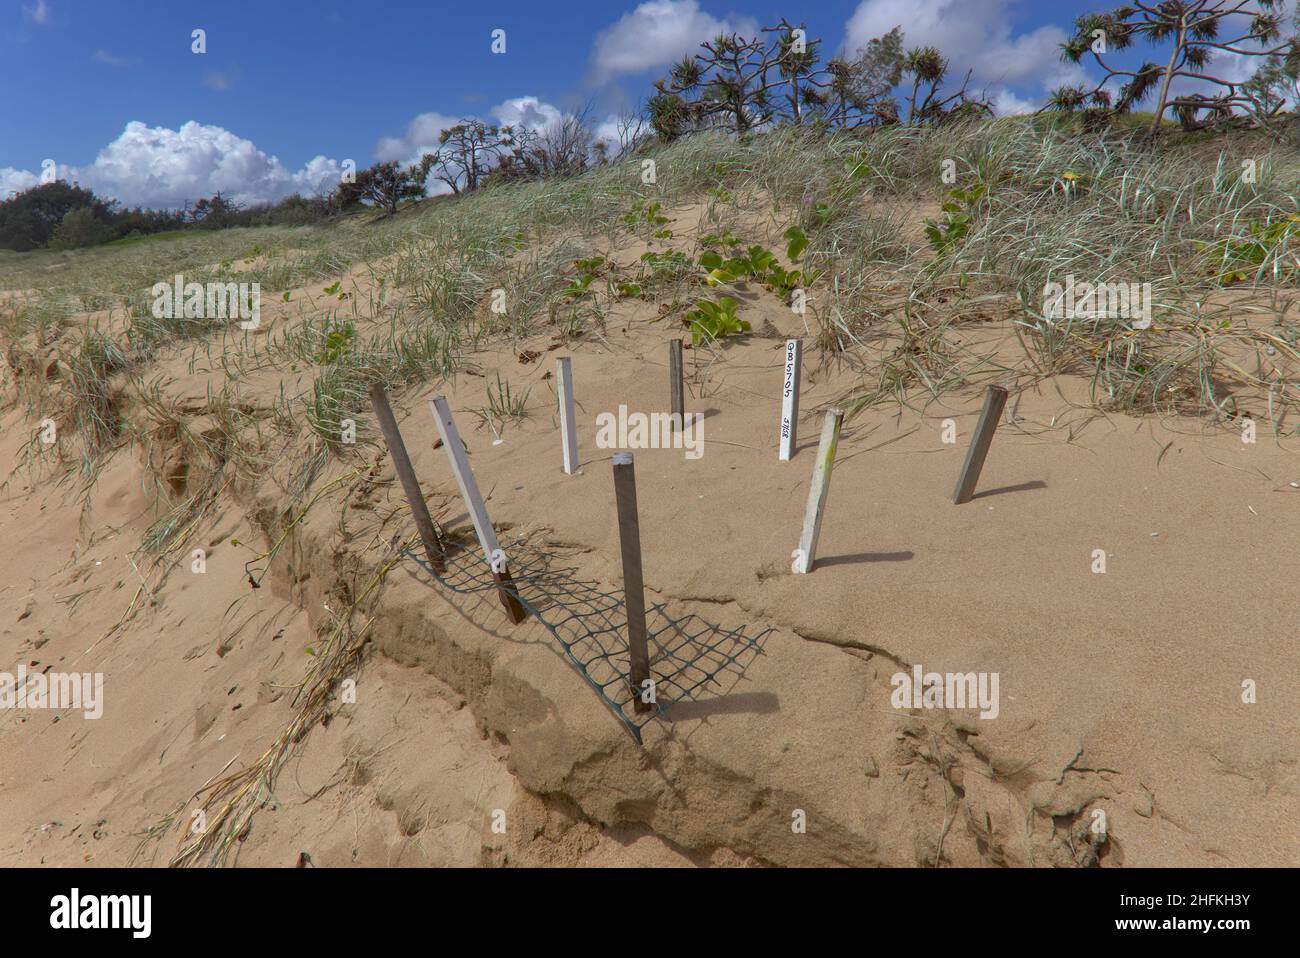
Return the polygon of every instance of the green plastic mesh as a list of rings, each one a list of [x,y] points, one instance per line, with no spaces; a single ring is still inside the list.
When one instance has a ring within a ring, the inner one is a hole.
[[[564,655],[640,744],[643,724],[657,718],[668,718],[672,703],[721,696],[739,680],[773,628],[751,635],[742,629],[732,630],[707,622],[694,614],[671,617],[662,602],[646,609],[651,676],[655,684],[655,709],[637,714],[629,676],[629,653],[623,592],[602,589],[597,583],[581,579],[560,553],[546,552],[521,542],[510,549],[510,571],[519,603],[554,637]],[[489,565],[478,550],[450,544],[444,571],[435,572],[424,558],[407,549],[406,554],[440,586],[454,593],[471,594],[498,590]]]

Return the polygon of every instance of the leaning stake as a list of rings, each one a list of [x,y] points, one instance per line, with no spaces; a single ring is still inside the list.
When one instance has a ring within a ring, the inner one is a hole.
[[[684,429],[684,387],[683,364],[683,340],[679,338],[670,341],[669,358],[670,397],[673,429]]]
[[[989,448],[1008,395],[1007,390],[1001,386],[990,385],[986,390],[985,402],[955,490],[953,500],[955,504],[962,504],[972,499]]]
[[[799,401],[801,357],[801,339],[791,339],[786,342],[783,383],[782,414],[779,451],[779,461],[787,461],[792,458],[797,440],[797,425]]]
[[[502,604],[512,622],[518,624],[526,618],[526,614],[517,597],[515,586],[507,565],[506,557],[500,546],[489,518],[446,398],[439,395],[431,398],[429,402],[444,447],[485,556],[491,567]]]
[[[566,474],[573,474],[578,468],[577,443],[572,380],[571,359],[567,357],[557,358],[557,376],[560,424],[563,458],[563,467]]]
[[[841,409],[829,409],[826,415],[820,440],[815,468],[812,479],[799,546],[794,555],[793,571],[797,573],[808,573],[813,567],[823,516],[828,496],[831,475],[844,413]]]
[[[653,707],[650,702],[642,700],[650,678],[646,618],[633,454],[629,453],[616,453],[613,457],[613,468],[625,596],[630,662],[630,679],[636,712],[649,712]]]
[[[446,549],[444,540],[432,520],[411,463],[382,382],[374,382],[369,389],[369,395],[378,424],[388,446],[395,470],[401,483],[418,532],[431,568],[440,572],[444,568]]]

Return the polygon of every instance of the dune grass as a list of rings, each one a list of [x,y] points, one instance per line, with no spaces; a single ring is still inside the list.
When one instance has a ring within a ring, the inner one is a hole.
[[[852,414],[883,402],[918,406],[989,379],[1023,382],[1063,373],[1087,377],[1096,406],[1135,413],[1181,413],[1231,421],[1247,403],[1285,433],[1296,395],[1297,325],[1292,316],[1300,243],[1287,218],[1300,212],[1300,163],[1294,155],[1242,137],[1189,146],[1147,146],[1128,128],[1084,135],[1059,122],[1018,118],[923,128],[895,127],[868,134],[783,130],[739,140],[705,134],[662,145],[573,179],[492,186],[464,197],[409,205],[392,218],[360,213],[326,225],[186,232],[81,251],[0,256],[0,330],[29,415],[55,417],[77,439],[76,468],[86,478],[120,443],[139,437],[124,406],[148,394],[154,422],[169,415],[166,389],[147,385],[157,361],[183,355],[188,370],[220,373],[206,410],[222,409],[223,455],[246,478],[262,464],[296,456],[304,479],[319,474],[323,456],[356,456],[374,437],[364,390],[376,380],[394,389],[439,382],[488,345],[511,346],[547,330],[557,341],[601,335],[608,311],[629,298],[672,318],[703,296],[700,237],[672,236],[661,213],[696,207],[702,230],[735,235],[739,249],[770,242],[792,223],[809,239],[800,265],[812,276],[805,322],[822,359],[851,369],[856,383],[843,398]],[[180,273],[188,281],[257,282],[264,302],[307,298],[301,317],[255,335],[223,320],[159,319],[152,314],[150,288]],[[1128,320],[1047,316],[1042,289],[1069,276],[1080,282],[1151,284],[1153,328],[1137,331]],[[1015,363],[963,344],[962,326],[991,311],[1012,323],[1024,349]],[[522,412],[499,392],[483,413],[495,425]],[[632,268],[606,258],[634,242],[652,250]],[[166,553],[166,531],[187,528],[185,508],[154,537]],[[250,399],[253,385],[275,384],[273,401]],[[943,239],[926,238],[920,221],[928,216]],[[654,161],[654,183],[643,182],[646,160]],[[311,481],[292,484],[300,497]]]

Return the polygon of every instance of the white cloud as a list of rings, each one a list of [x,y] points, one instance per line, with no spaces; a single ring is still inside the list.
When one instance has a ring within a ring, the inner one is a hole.
[[[400,136],[387,136],[380,139],[374,151],[374,158],[381,162],[396,161],[407,165],[417,162],[424,153],[437,151],[440,131],[458,123],[460,118],[436,112],[429,112],[418,115],[408,125],[404,134]]]
[[[613,153],[620,145],[620,127],[619,118],[615,115],[610,115],[596,125],[593,134],[593,141],[606,143]]]
[[[45,0],[38,0],[34,5],[24,5],[22,9],[25,16],[32,21],[39,24],[46,24],[51,22],[51,11]]]
[[[128,206],[174,208],[218,192],[244,205],[276,201],[294,193],[312,195],[332,190],[341,176],[340,160],[317,155],[296,172],[285,167],[278,158],[258,149],[254,143],[219,126],[188,122],[176,130],[133,121],[86,166],[59,165],[58,176]],[[383,137],[375,147],[376,160],[415,163],[423,153],[437,150],[439,132],[462,118],[430,111],[412,119],[403,135]],[[563,118],[563,112],[533,95],[506,100],[487,111],[497,124],[523,124],[539,130]],[[0,171],[0,201],[10,192],[27,190],[39,183],[39,174],[4,166]],[[430,180],[431,192],[438,193],[446,189]]]
[[[992,93],[991,100],[996,116],[1020,115],[1032,113],[1039,107],[1034,101],[1020,97],[1008,89],[1002,88]]]
[[[605,143],[608,157],[617,158],[623,150],[631,147],[646,134],[649,128],[647,120],[629,113],[609,114],[593,127],[593,143]]]
[[[317,155],[305,165],[303,169],[293,174],[295,189],[291,192],[298,192],[305,196],[323,195],[331,191],[337,186],[341,176],[340,161],[321,155]]]
[[[490,112],[500,126],[524,127],[535,132],[543,132],[561,122],[564,116],[562,111],[550,104],[540,101],[536,96],[526,96],[507,100],[492,108]]]
[[[605,82],[618,74],[633,73],[666,66],[697,49],[700,43],[722,33],[738,32],[744,35],[757,35],[760,26],[749,17],[719,20],[700,9],[698,0],[647,0],[598,33],[593,43],[592,58],[596,82]]]
[[[319,155],[297,172],[288,171],[277,158],[258,149],[252,142],[222,128],[189,121],[177,130],[131,121],[116,140],[104,147],[89,166],[59,166],[59,177],[120,201],[123,205],[174,208],[218,192],[238,202],[248,204],[275,201],[296,192],[308,195],[332,189],[340,177],[339,162]],[[37,184],[39,178],[31,172],[0,168],[0,188],[22,190]]]
[[[176,131],[132,121],[118,138],[102,150],[92,166],[78,171],[80,181],[99,192],[116,197],[124,203],[172,206],[220,191],[238,201],[248,203],[278,199],[300,189],[310,190],[315,184],[307,181],[305,171],[292,175],[277,158],[264,153],[251,142],[220,127],[189,122]]]
[[[1019,35],[1012,33],[1011,0],[862,0],[846,25],[846,49],[851,52],[900,25],[906,47],[934,45],[950,60],[950,83],[959,83],[969,69],[972,73],[971,89],[978,90],[982,85],[1027,84],[1046,92],[1059,85],[1086,82],[1086,75],[1080,66],[1061,62],[1059,44],[1068,39],[1065,30],[1050,24]]]
[[[16,169],[12,167],[2,167],[0,171],[0,201],[7,199],[10,192],[22,192],[36,185],[39,181],[39,176],[29,171]]]
[[[92,56],[93,61],[119,68],[128,66],[131,62],[128,58],[116,56],[102,49],[98,49]]]

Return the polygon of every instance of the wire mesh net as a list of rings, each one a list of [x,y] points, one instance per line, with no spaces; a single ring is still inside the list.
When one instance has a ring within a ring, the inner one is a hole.
[[[520,543],[510,549],[510,570],[515,594],[527,612],[548,630],[566,657],[640,745],[645,722],[667,717],[670,704],[723,695],[739,680],[773,628],[750,634],[745,629],[728,629],[691,614],[671,616],[662,602],[646,608],[651,677],[654,683],[654,708],[648,712],[635,712],[635,701],[641,690],[632,689],[624,597],[622,591],[603,589],[598,583],[583,579],[563,555]],[[423,557],[410,550],[405,551],[435,582],[454,593],[473,594],[498,590],[489,564],[478,550],[450,542],[444,570],[436,572]]]

